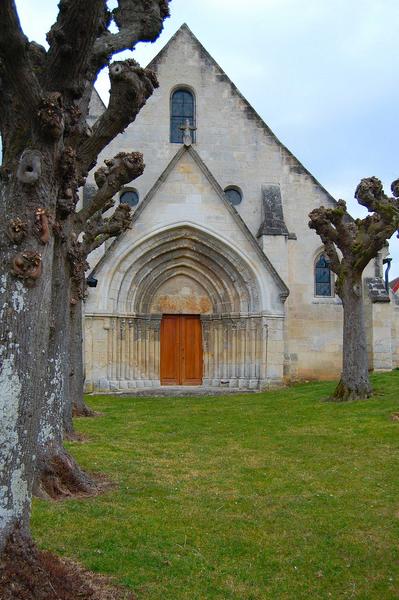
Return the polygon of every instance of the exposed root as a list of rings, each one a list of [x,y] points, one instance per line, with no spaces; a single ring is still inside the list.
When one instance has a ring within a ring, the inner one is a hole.
[[[341,379],[336,388],[332,396],[329,400],[333,402],[343,402],[357,400],[361,400],[366,399],[372,396],[373,391],[371,386],[369,382],[362,382],[362,383],[352,387],[350,387],[346,384]]]
[[[78,402],[80,403],[73,403],[72,412],[73,417],[93,417],[98,416],[99,413],[97,413],[90,408],[82,401]]]
[[[84,434],[75,431],[68,433],[64,432],[64,441],[75,442],[80,443],[84,443],[90,440],[89,436],[88,436]]]
[[[81,567],[71,561],[61,559],[47,552],[39,552],[29,537],[16,530],[9,538],[4,552],[1,557],[0,564],[0,599],[6,600],[134,600],[135,596],[130,592],[111,585],[109,579],[86,571]]]
[[[37,474],[34,489],[34,494],[40,498],[57,500],[79,496],[90,496],[98,494],[100,490],[98,483],[93,480],[89,475],[82,471],[74,459],[65,450],[61,449],[57,453],[49,454],[40,458],[37,467]]]

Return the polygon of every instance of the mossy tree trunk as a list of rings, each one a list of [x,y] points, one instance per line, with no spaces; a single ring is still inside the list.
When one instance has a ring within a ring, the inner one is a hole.
[[[367,265],[387,243],[388,240],[399,226],[399,179],[393,182],[391,188],[394,197],[386,197],[381,183],[376,177],[362,179],[356,189],[355,196],[359,203],[367,208],[370,214],[364,219],[352,219],[348,213],[345,201],[339,200],[333,208],[318,207],[309,214],[310,219],[309,227],[315,230],[322,240],[332,271],[337,275],[336,290],[342,301],[344,317],[343,338],[343,365],[341,379],[331,400],[342,401],[366,398],[371,395],[372,391],[368,373],[368,359],[362,290],[362,275]]]
[[[3,144],[2,164],[0,170],[0,566],[6,568],[20,542],[31,553],[29,523],[31,498],[39,450],[47,439],[50,459],[41,454],[44,466],[54,467],[54,456],[71,473],[69,462],[62,450],[61,437],[66,375],[66,344],[68,333],[65,316],[70,310],[69,302],[75,302],[83,297],[87,253],[107,239],[119,235],[130,223],[129,207],[118,207],[112,217],[104,218],[103,213],[114,205],[113,199],[121,187],[142,173],[144,166],[140,153],[120,153],[97,171],[96,180],[98,188],[89,206],[77,212],[78,192],[103,149],[132,122],[157,85],[156,76],[130,59],[110,65],[111,89],[109,106],[91,129],[87,125],[88,108],[95,81],[100,70],[108,65],[114,54],[134,47],[139,41],[154,41],[162,29],[163,20],[168,14],[168,0],[117,0],[117,7],[110,11],[105,0],[91,0],[89,11],[86,0],[62,0],[57,19],[47,36],[48,50],[28,40],[22,30],[14,0],[1,0],[0,5],[0,132]],[[57,279],[65,288],[60,306],[53,310]],[[6,596],[0,577],[0,597]]]
[[[47,379],[44,406],[42,411],[38,439],[37,459],[33,494],[42,498],[60,499],[77,494],[88,495],[97,492],[97,486],[91,477],[85,474],[63,445],[66,428],[69,436],[73,434],[72,418],[69,399],[70,395],[71,364],[70,289],[69,261],[64,240],[57,235],[54,244],[54,253],[51,304],[49,344],[47,370]]]
[[[43,245],[34,233],[35,215],[38,208],[52,209],[57,192],[51,177],[54,160],[51,153],[43,154],[41,160],[41,176],[32,184],[23,183],[18,178],[16,165],[7,178],[0,183],[0,415],[0,556],[8,537],[18,530],[20,535],[28,535],[31,493],[34,475],[37,440],[46,386],[46,372],[49,337],[49,324],[48,317],[51,307],[51,278],[53,255],[53,240]]]
[[[343,305],[343,365],[341,379],[331,398],[337,401],[343,401],[370,397],[372,390],[369,379],[368,366],[368,353],[367,349],[363,299],[362,290],[362,281],[361,276],[346,277],[340,290],[340,295]]]

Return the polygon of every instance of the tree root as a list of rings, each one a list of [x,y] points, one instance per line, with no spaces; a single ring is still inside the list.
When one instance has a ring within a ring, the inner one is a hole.
[[[99,487],[95,481],[81,469],[73,458],[62,448],[52,454],[48,453],[40,458],[38,462],[36,474],[36,479],[34,487],[34,495],[41,498],[58,500],[68,498],[75,496],[87,496],[96,495],[99,491]]]
[[[99,413],[97,413],[90,408],[82,401],[78,402],[80,403],[73,403],[72,412],[73,417],[95,417],[99,415]]]
[[[373,391],[371,386],[369,382],[365,382],[356,386],[352,387],[352,388],[346,384],[341,379],[329,400],[333,402],[343,402],[366,399],[372,396]]]
[[[134,600],[134,595],[125,590],[110,586],[110,581],[104,577],[87,572],[78,565],[70,561],[62,559],[47,552],[42,552],[38,550],[29,536],[16,529],[9,537],[4,551],[1,556],[0,563],[0,599],[5,600],[121,600]]]

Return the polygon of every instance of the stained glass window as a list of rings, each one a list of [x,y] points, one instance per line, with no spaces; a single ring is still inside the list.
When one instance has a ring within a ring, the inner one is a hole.
[[[332,296],[332,289],[331,272],[328,259],[323,253],[317,261],[315,265],[315,296]]]
[[[185,124],[186,119],[188,119],[191,126],[195,126],[195,109],[194,96],[189,90],[180,89],[173,92],[171,103],[171,136],[170,141],[173,143],[183,143],[183,131],[179,128]],[[192,132],[193,140],[195,142],[195,132]]]

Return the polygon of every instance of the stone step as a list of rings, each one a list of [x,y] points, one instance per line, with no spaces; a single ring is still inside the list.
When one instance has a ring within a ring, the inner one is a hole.
[[[104,392],[94,392],[88,395],[116,395],[126,397],[190,397],[213,396],[239,395],[259,393],[259,390],[249,389],[237,389],[201,386],[159,386],[161,387],[145,388],[135,388],[128,390],[124,389],[120,390]]]

